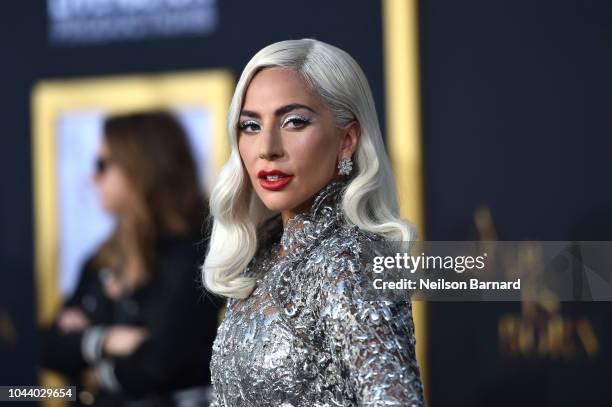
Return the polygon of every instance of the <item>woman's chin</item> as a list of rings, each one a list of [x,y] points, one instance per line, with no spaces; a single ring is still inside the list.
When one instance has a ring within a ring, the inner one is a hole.
[[[264,200],[264,204],[268,210],[275,212],[282,212],[288,209],[289,208],[286,204],[276,203],[266,203]]]
[[[118,206],[113,203],[103,202],[102,201],[101,206],[102,210],[106,213],[113,216],[118,216],[121,211],[120,210]]]
[[[263,203],[269,210],[277,212],[282,212],[293,207],[291,206],[294,200],[287,199],[289,194],[285,194],[277,192],[272,193],[272,194],[264,192],[260,197],[260,198]]]

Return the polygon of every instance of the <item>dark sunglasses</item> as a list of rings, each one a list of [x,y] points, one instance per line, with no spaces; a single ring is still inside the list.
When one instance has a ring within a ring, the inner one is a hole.
[[[102,174],[105,172],[109,165],[111,160],[107,158],[97,157],[95,161],[95,170],[97,174]]]

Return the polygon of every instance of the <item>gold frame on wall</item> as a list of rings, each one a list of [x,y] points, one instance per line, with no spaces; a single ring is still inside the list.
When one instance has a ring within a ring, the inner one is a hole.
[[[425,229],[421,131],[418,20],[418,0],[383,0],[382,4],[384,48],[386,122],[387,126],[387,145],[396,178],[401,214],[402,218],[408,219],[416,226],[419,240],[425,240]],[[424,396],[429,401],[428,385],[426,301],[413,301],[413,317],[415,326],[417,346],[416,352],[424,388]]]
[[[62,302],[58,287],[58,248],[59,243],[56,165],[57,161],[55,143],[56,121],[63,112],[86,109],[100,109],[110,113],[183,105],[200,106],[210,112],[213,129],[212,156],[215,177],[229,156],[230,149],[225,130],[227,113],[234,87],[234,76],[227,70],[215,69],[211,70],[158,74],[126,75],[85,79],[41,81],[33,89],[31,98],[33,123],[32,145],[34,201],[34,240],[37,323],[41,328],[51,323]],[[61,385],[60,377],[44,370],[40,372],[40,385]],[[62,405],[62,403],[49,403],[45,405]]]

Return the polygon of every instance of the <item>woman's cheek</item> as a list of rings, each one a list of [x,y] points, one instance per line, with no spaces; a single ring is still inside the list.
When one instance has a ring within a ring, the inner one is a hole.
[[[335,146],[330,142],[330,138],[325,136],[320,133],[310,133],[304,135],[298,139],[294,139],[291,146],[292,156],[296,162],[296,167],[309,174],[313,175],[317,173],[327,173],[330,166],[333,165],[334,157],[338,154],[334,150]]]
[[[242,161],[248,173],[251,178],[256,178],[254,173],[255,169],[254,168],[256,159],[255,158],[256,154],[255,153],[255,146],[247,141],[241,138],[239,141],[239,153]]]

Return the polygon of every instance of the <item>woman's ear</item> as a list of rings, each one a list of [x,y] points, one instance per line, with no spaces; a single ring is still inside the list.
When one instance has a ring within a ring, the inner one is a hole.
[[[356,150],[359,140],[361,133],[361,128],[359,123],[357,120],[353,120],[341,129],[341,143],[340,147],[339,160],[345,158],[351,157]]]

